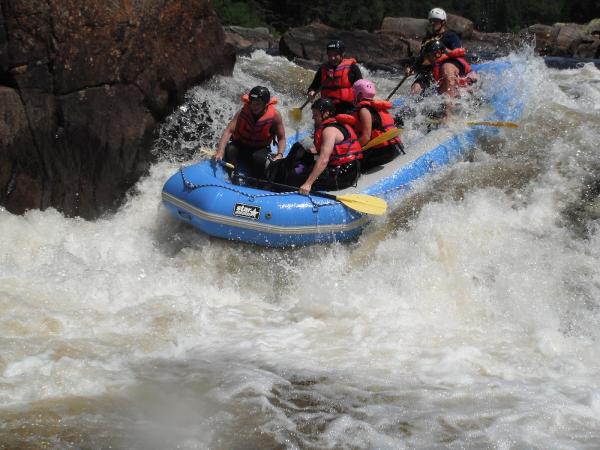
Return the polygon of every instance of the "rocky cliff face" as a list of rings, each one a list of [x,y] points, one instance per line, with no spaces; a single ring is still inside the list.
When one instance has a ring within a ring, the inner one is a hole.
[[[28,209],[54,207],[70,215],[92,218],[117,205],[125,193],[148,167],[154,130],[157,124],[181,99],[188,88],[218,73],[231,73],[235,59],[233,48],[225,45],[223,31],[209,0],[54,0],[0,0],[0,204],[18,214]]]

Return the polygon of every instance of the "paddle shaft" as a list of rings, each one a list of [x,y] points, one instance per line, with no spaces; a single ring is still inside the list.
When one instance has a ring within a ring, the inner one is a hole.
[[[307,99],[298,109],[301,110],[303,110],[310,101],[312,99],[308,98]],[[321,91],[322,87],[322,85],[315,90],[315,95]]]
[[[482,126],[499,127],[518,128],[519,126],[517,123],[508,121],[468,121],[463,123],[468,126]],[[444,122],[441,120],[429,120],[429,122],[434,124],[438,124]]]
[[[306,106],[310,101],[310,99],[307,99],[298,109],[302,110],[302,108],[303,110]]]
[[[268,184],[274,186],[290,190],[291,191],[297,191],[298,187],[294,186],[270,181],[256,178],[245,175],[237,174],[238,177],[251,181],[264,184]],[[310,191],[311,194],[323,197],[334,200],[338,198],[334,195],[319,191]],[[235,166],[233,164],[221,161],[222,164],[228,168],[235,170]]]
[[[518,128],[518,124],[508,121],[468,121],[470,122],[466,122],[466,124],[471,126],[475,125],[488,126],[495,127],[499,127]]]
[[[399,83],[388,96],[386,99],[388,102],[398,89],[399,89],[409,76],[407,73]]]

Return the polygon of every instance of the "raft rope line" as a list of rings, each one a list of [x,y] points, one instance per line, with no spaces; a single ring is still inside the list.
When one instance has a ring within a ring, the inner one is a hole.
[[[180,173],[186,190],[191,191],[201,188],[212,187],[216,187],[228,190],[247,197],[252,200],[258,198],[277,196],[285,196],[295,194],[297,192],[283,192],[279,193],[273,192],[262,194],[250,194],[241,190],[222,184],[216,183],[210,183],[197,185],[187,179],[184,174],[183,165],[180,169]],[[314,201],[313,196],[307,195],[308,198],[312,204],[314,209],[325,206],[332,206],[338,203],[333,201],[324,203],[318,203]]]

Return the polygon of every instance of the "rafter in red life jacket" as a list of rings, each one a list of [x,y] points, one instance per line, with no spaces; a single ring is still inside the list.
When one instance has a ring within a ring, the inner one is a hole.
[[[356,120],[353,116],[345,114],[339,114],[334,117],[323,120],[316,129],[314,135],[314,144],[319,153],[321,146],[322,134],[325,128],[333,126],[342,132],[344,139],[339,143],[335,144],[332,154],[328,163],[329,166],[337,167],[363,158],[362,149],[357,136],[353,128],[356,124]]]
[[[352,58],[344,59],[335,68],[331,68],[328,64],[321,65],[321,96],[332,99],[334,103],[338,103],[341,101],[349,103],[353,103],[354,93],[352,89],[352,84],[349,78],[351,64],[356,64],[356,60]]]
[[[458,62],[459,68],[459,76],[456,83],[460,86],[467,86],[475,82],[475,80],[467,75],[472,72],[471,66],[465,58],[466,50],[463,48],[459,48],[448,51],[434,61],[432,68],[433,77],[437,83],[442,79],[441,68],[444,63],[450,61]]]
[[[233,142],[238,142],[250,147],[259,148],[268,146],[273,140],[275,133],[273,126],[276,114],[276,110],[274,106],[278,101],[274,96],[267,104],[263,113],[259,118],[255,117],[250,108],[248,94],[242,97],[244,104],[240,113],[232,138]]]
[[[359,135],[361,130],[361,124],[359,118],[360,110],[363,108],[367,108],[371,114],[372,118],[372,124],[370,140],[372,140],[389,130],[395,128],[394,119],[389,111],[393,106],[392,102],[381,100],[362,100],[357,105],[355,113],[355,117],[357,121]],[[399,136],[386,141],[385,141],[378,145],[371,147],[372,149],[379,148],[384,148],[396,144],[401,144],[401,140]]]

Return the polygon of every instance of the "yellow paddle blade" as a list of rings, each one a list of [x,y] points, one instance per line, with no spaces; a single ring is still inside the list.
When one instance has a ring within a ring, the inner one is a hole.
[[[401,128],[392,128],[381,135],[373,139],[366,144],[361,150],[366,150],[398,136],[402,133],[403,129]]]
[[[199,147],[198,151],[201,157],[205,158],[209,158],[213,157],[216,153],[216,151],[217,150],[206,147]]]
[[[302,119],[302,109],[300,108],[291,108],[293,109],[289,110],[289,115],[290,119],[294,122],[300,122]]]
[[[519,125],[513,122],[503,121],[469,121],[471,122],[466,122],[467,125],[480,125],[484,126],[501,127],[518,128]]]
[[[349,208],[363,213],[375,215],[380,215],[384,214],[387,208],[387,202],[379,197],[363,194],[347,194],[343,195],[335,196],[336,200],[340,202]]]

